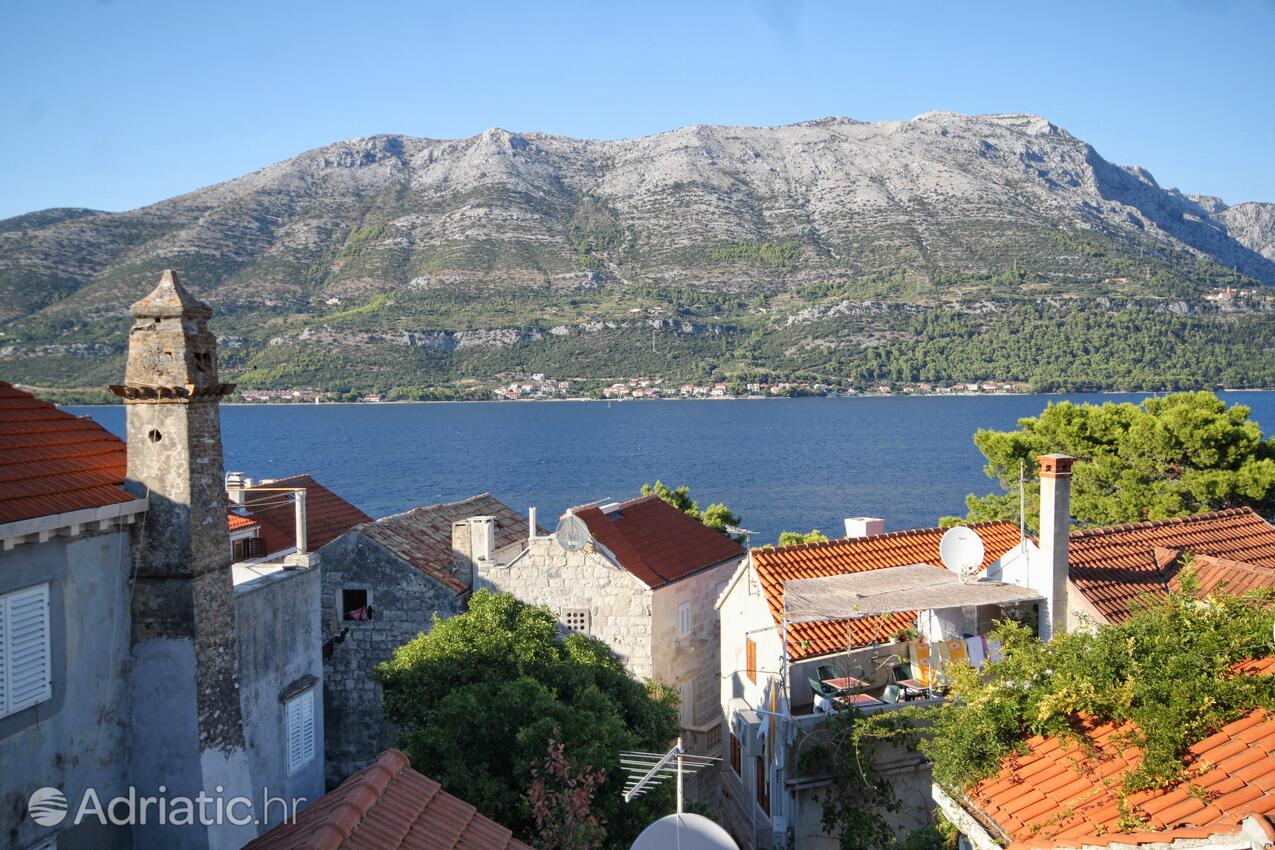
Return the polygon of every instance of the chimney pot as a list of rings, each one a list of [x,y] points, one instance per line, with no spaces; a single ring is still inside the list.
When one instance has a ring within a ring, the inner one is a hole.
[[[854,539],[885,533],[885,519],[874,517],[861,516],[859,517],[849,517],[844,520],[845,529],[847,538]]]

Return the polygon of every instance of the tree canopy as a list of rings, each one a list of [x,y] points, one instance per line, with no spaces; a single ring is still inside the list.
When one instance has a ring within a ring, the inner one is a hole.
[[[818,529],[813,529],[809,532],[803,533],[799,532],[785,531],[781,532],[779,539],[779,545],[783,546],[827,542],[829,538]]]
[[[671,488],[657,480],[654,485],[643,484],[640,491],[643,496],[656,495],[662,500],[713,529],[727,536],[731,536],[728,527],[739,527],[743,521],[723,503],[711,504],[701,511],[697,501],[691,498],[688,485],[675,488]]]
[[[648,823],[672,810],[667,788],[625,804],[620,793],[625,779],[618,762],[621,750],[661,751],[677,737],[676,696],[659,684],[635,682],[609,647],[597,639],[574,633],[563,636],[549,609],[526,604],[509,595],[479,589],[470,599],[468,612],[435,622],[433,628],[399,649],[376,670],[384,689],[384,715],[401,730],[400,747],[447,789],[528,841],[538,835],[532,800],[538,771],[552,740],[560,748],[564,771],[578,776],[604,770],[606,775],[594,798],[593,814],[601,819],[606,846],[626,847]]]
[[[1019,511],[1018,483],[1021,467],[1027,480],[1026,522],[1034,527],[1038,516],[1039,494],[1036,456],[1057,451],[1078,457],[1072,480],[1072,515],[1081,526],[1097,526],[1174,517],[1246,505],[1268,516],[1275,511],[1275,439],[1265,438],[1246,405],[1227,405],[1211,392],[1193,392],[1146,399],[1141,403],[1076,404],[1069,402],[1051,403],[1040,416],[1020,419],[1018,431],[978,430],[973,441],[987,459],[986,474],[998,482],[1005,492],[967,497],[968,520],[1017,519]]]

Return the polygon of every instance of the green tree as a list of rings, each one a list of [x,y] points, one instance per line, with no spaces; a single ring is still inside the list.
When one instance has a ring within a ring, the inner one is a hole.
[[[640,491],[643,496],[654,495],[679,510],[700,521],[705,525],[725,535],[730,536],[729,527],[739,527],[742,523],[741,517],[733,512],[723,503],[713,503],[701,511],[697,502],[691,498],[688,485],[670,489],[659,480],[653,485],[643,484]]]
[[[816,528],[806,533],[786,531],[782,532],[779,537],[779,545],[783,546],[827,542],[829,538]]]
[[[384,716],[401,730],[400,747],[446,789],[530,841],[537,835],[531,792],[551,741],[557,742],[564,761],[605,773],[591,813],[604,825],[606,846],[626,847],[650,821],[669,812],[672,803],[667,790],[647,795],[630,804],[623,803],[619,753],[623,750],[661,751],[677,737],[676,696],[660,685],[632,680],[615,654],[603,642],[577,633],[562,635],[555,617],[547,608],[524,604],[509,595],[480,590],[472,596],[467,613],[436,621],[432,629],[400,648],[375,673],[384,687]]]
[[[1058,451],[1078,457],[1072,480],[1072,513],[1081,526],[1105,525],[1174,517],[1245,505],[1267,515],[1275,511],[1275,439],[1264,438],[1247,405],[1227,405],[1211,392],[1193,392],[1146,399],[1142,403],[1050,404],[1040,416],[1021,419],[1016,431],[978,430],[973,441],[987,459],[986,474],[998,482],[1005,492],[967,497],[968,520],[1017,519],[1019,510],[1018,485],[1021,467],[1027,481],[1027,523],[1032,526],[1038,514],[1039,490],[1036,456]]]

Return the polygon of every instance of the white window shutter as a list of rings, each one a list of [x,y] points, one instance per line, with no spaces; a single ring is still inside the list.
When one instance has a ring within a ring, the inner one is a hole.
[[[10,714],[47,700],[52,697],[49,607],[49,585],[44,584],[9,594],[1,599],[3,610],[3,680],[3,714]]]
[[[678,616],[678,633],[679,637],[683,637],[688,636],[691,632],[691,602],[686,602],[679,605]]]
[[[7,673],[8,665],[7,615],[7,597],[0,597],[0,718],[8,714],[8,689],[7,685],[8,677]]]
[[[288,773],[290,775],[311,762],[315,756],[314,701],[314,690],[310,689],[288,700],[285,706],[288,751],[287,755]]]

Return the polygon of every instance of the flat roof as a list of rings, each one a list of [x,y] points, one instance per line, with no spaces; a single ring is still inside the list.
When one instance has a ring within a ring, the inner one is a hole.
[[[915,564],[863,572],[783,582],[787,622],[796,623],[860,618],[900,612],[1033,601],[1045,598],[1036,590],[1009,583],[982,579],[965,581],[947,569],[927,564]]]

